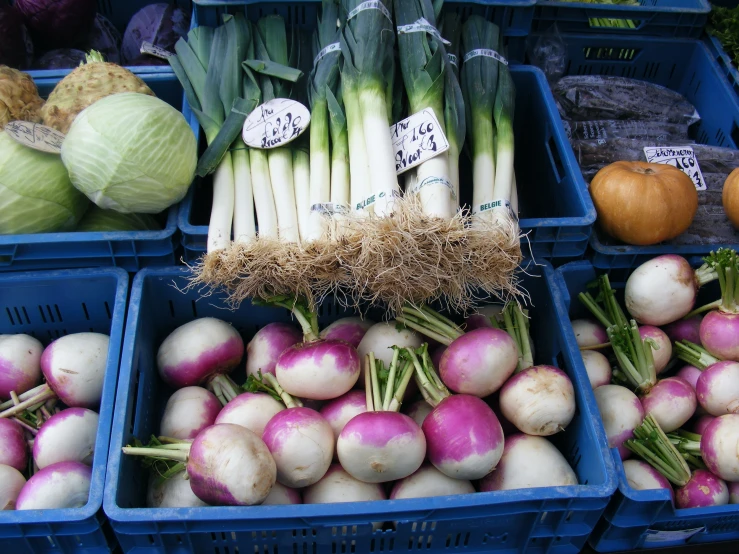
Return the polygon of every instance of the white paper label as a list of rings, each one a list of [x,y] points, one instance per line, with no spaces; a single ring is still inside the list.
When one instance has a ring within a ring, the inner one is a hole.
[[[341,48],[340,43],[336,42],[328,45],[321,50],[316,56],[313,63],[314,66],[317,65],[320,60],[329,54],[333,52],[340,52]]]
[[[288,99],[278,98],[265,103],[259,106],[248,115],[244,123],[242,136],[245,143],[250,147],[264,149],[270,149],[285,145],[300,136],[308,126],[310,121],[310,113],[307,107],[299,102]]]
[[[317,212],[323,215],[330,216],[337,214],[344,215],[349,213],[350,209],[348,205],[342,204],[333,203],[329,202],[330,203],[319,203],[311,205],[311,212]]]
[[[140,53],[152,55],[160,58],[166,60],[170,57],[175,55],[167,50],[153,44],[153,43],[147,41],[143,41],[140,48]]]
[[[701,527],[699,528],[694,528],[690,529],[669,531],[665,530],[656,530],[648,529],[646,532],[645,543],[651,543],[670,542],[682,540],[686,540],[705,529],[705,527]]]
[[[449,53],[447,53],[447,57],[450,63],[456,67],[458,67],[458,59],[456,55]]]
[[[424,18],[422,17],[413,23],[396,27],[398,34],[403,34],[419,32],[424,32],[431,35],[446,45],[450,45],[451,43],[440,35],[439,31]]]
[[[418,112],[390,127],[390,132],[395,155],[396,173],[400,174],[448,150],[449,143],[443,132],[434,112],[430,107]]]
[[[506,209],[512,219],[516,222],[518,222],[518,216],[512,208],[510,201],[502,199],[497,199],[490,202],[474,206],[472,213],[473,215],[497,209]]]
[[[697,190],[702,191],[707,189],[706,185],[692,147],[688,146],[679,146],[677,147],[644,147],[644,151],[647,162],[651,163],[666,164],[674,166],[681,170],[692,179]]]
[[[386,18],[392,23],[392,17],[390,13],[385,6],[380,0],[369,0],[360,4],[352,10],[351,10],[347,16],[347,21],[351,20],[352,18],[356,16],[361,12],[366,10],[375,9],[381,11]]]
[[[467,53],[463,58],[463,62],[466,62],[471,59],[475,57],[487,57],[492,58],[504,64],[504,65],[508,65],[508,61],[504,57],[494,50],[490,49],[475,49]]]
[[[456,200],[456,195],[454,191],[454,188],[450,182],[442,177],[429,176],[420,181],[416,181],[413,185],[406,190],[406,194],[413,194],[419,192],[423,188],[432,185],[441,185],[447,187],[449,190],[452,198]]]
[[[65,135],[58,131],[50,127],[35,123],[24,121],[12,121],[5,125],[4,131],[13,139],[17,142],[23,145],[43,152],[55,154],[60,154]]]
[[[400,192],[394,189],[388,189],[372,195],[360,202],[355,206],[355,210],[358,211],[366,208],[372,205],[379,199],[390,197],[400,198]]]

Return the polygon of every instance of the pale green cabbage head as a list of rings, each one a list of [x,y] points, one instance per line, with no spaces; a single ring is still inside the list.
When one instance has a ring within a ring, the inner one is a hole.
[[[74,121],[62,145],[62,160],[74,185],[99,207],[126,213],[158,213],[183,199],[193,180],[197,161],[197,147],[194,135],[183,115],[167,103],[155,97],[136,93],[119,93],[99,100],[80,113]]]
[[[72,186],[67,172],[58,155],[41,152],[21,145],[9,137],[4,131],[0,131],[0,234],[13,234],[38,233],[70,230],[74,228],[89,205],[87,198]]]

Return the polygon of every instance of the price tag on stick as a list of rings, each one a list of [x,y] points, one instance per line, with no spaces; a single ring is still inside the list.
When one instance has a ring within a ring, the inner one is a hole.
[[[444,152],[449,149],[449,143],[432,108],[426,108],[397,123],[390,128],[390,132],[395,155],[396,173],[400,174]]]
[[[23,145],[43,152],[55,154],[61,154],[62,143],[66,135],[50,127],[35,123],[24,121],[12,121],[5,125],[4,131],[13,139],[17,142]]]
[[[299,102],[288,99],[278,98],[260,105],[248,115],[244,123],[242,136],[245,143],[250,147],[262,149],[272,149],[287,144],[301,135],[309,125],[310,115],[308,108]]]
[[[682,171],[692,179],[697,190],[702,191],[706,190],[706,185],[692,147],[688,146],[679,146],[675,147],[644,147],[644,151],[647,162],[653,163],[673,165]]]

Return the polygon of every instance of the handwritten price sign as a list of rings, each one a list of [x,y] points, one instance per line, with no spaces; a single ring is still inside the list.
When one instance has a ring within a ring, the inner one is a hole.
[[[410,116],[394,125],[390,129],[395,155],[396,173],[400,174],[444,152],[449,149],[449,143],[443,132],[433,109],[427,108]]]
[[[310,113],[307,107],[297,101],[286,99],[274,99],[259,106],[249,114],[245,121],[242,134],[244,142],[251,147],[262,149],[270,149],[285,145],[300,136],[308,126],[310,121]]]
[[[43,152],[55,154],[60,154],[65,135],[55,129],[40,124],[23,121],[13,121],[5,125],[4,131],[14,140],[23,145]]]
[[[644,151],[647,162],[652,163],[667,164],[675,166],[689,176],[693,181],[697,190],[702,191],[707,189],[706,185],[692,147],[688,146],[681,146],[679,147],[644,147]]]

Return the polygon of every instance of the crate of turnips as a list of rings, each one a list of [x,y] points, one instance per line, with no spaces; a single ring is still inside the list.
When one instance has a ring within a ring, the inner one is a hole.
[[[688,260],[678,255],[665,255],[653,258],[629,272],[625,282],[611,282],[607,273],[598,274],[588,261],[567,264],[558,269],[565,302],[572,317],[569,340],[580,348],[581,362],[588,375],[619,474],[619,489],[590,539],[595,549],[605,551],[735,539],[739,537],[739,334],[737,330],[739,290],[739,258],[733,249],[719,249],[703,259]]]
[[[189,273],[183,268],[146,269],[139,273],[133,287],[114,419],[104,509],[124,551],[157,552],[172,546],[197,551],[207,548],[283,551],[350,548],[367,553],[384,543],[383,551],[405,552],[418,547],[459,551],[475,548],[494,550],[556,549],[579,553],[615,488],[615,474],[604,432],[593,425],[595,402],[583,394],[589,386],[584,372],[573,371],[562,356],[562,331],[566,316],[559,320],[553,269],[548,265],[531,267],[525,284],[533,302],[529,309],[514,303],[483,306],[465,319],[444,315],[428,306],[404,307],[393,320],[384,310],[372,309],[361,318],[328,299],[317,311],[286,296],[245,303],[236,311],[223,311],[227,298],[221,293],[202,298],[193,289],[183,294]]]

